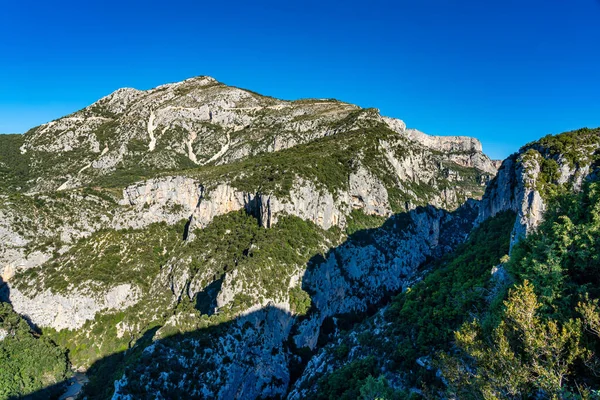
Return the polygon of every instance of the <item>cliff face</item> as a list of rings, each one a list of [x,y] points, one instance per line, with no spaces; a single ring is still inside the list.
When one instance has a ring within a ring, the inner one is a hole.
[[[191,372],[183,374],[154,370],[164,364],[135,363],[117,383],[115,398],[160,393],[179,387],[187,394],[223,398],[285,395],[298,368],[307,362],[304,356],[335,337],[337,321],[348,315],[362,315],[421,277],[421,264],[444,255],[463,242],[476,222],[507,208],[518,209],[528,195],[503,187],[522,178],[506,164],[480,206],[476,201],[495,174],[497,165],[482,153],[480,144],[475,138],[430,136],[406,127],[402,121],[382,116],[376,111],[333,100],[282,101],[224,85],[204,76],[147,90],[120,89],[79,112],[30,130],[15,147],[15,159],[0,160],[11,171],[27,166],[11,179],[20,183],[0,188],[0,273],[6,283],[3,298],[12,302],[14,309],[69,347],[72,364],[85,369],[99,357],[133,346],[152,331],[153,342],[142,355]]]
[[[579,191],[587,180],[597,179],[600,142],[600,130],[583,129],[547,137],[525,146],[502,163],[495,178],[489,183],[481,200],[474,204],[477,215],[468,238],[474,248],[462,247],[453,255],[457,258],[446,268],[444,261],[434,265],[431,274],[443,276],[445,280],[426,281],[418,290],[425,291],[434,298],[447,295],[458,286],[459,291],[432,310],[425,310],[437,301],[418,293],[417,300],[424,303],[422,311],[419,305],[406,306],[412,299],[406,292],[389,306],[384,306],[373,316],[355,325],[322,348],[312,357],[298,379],[289,390],[287,399],[312,398],[321,388],[322,382],[328,382],[336,372],[350,369],[360,361],[375,359],[372,376],[384,376],[394,389],[408,389],[421,394],[421,387],[412,387],[416,376],[435,373],[437,377],[441,376],[433,359],[446,340],[449,344],[454,338],[445,336],[439,319],[432,322],[420,320],[418,314],[422,312],[434,319],[437,314],[444,315],[446,326],[450,326],[454,309],[464,299],[480,296],[468,310],[481,319],[480,310],[485,309],[500,291],[513,281],[500,261],[504,251],[509,252],[517,242],[536,230],[542,221],[555,196]],[[488,246],[490,238],[502,242],[502,233],[491,228],[498,225],[498,219],[505,223],[506,243],[506,249],[501,251],[485,265],[480,265],[481,252],[491,251],[476,242],[483,239]],[[438,342],[424,346],[419,344],[422,336],[437,334]],[[477,268],[485,272],[482,282],[469,289],[476,277],[469,274],[481,275]],[[451,301],[453,310],[447,314],[443,309]],[[470,269],[451,275],[465,266]],[[483,236],[477,229],[482,229],[486,232]],[[408,324],[402,318],[412,318]],[[451,329],[457,330],[460,324]],[[419,248],[413,244],[411,248]]]
[[[187,394],[221,398],[253,398],[286,395],[291,379],[290,365],[298,362],[299,356],[295,349],[317,350],[318,342],[328,336],[323,327],[343,315],[366,313],[368,306],[380,302],[386,293],[397,292],[419,278],[418,267],[428,258],[445,254],[463,241],[477,214],[476,203],[470,202],[453,213],[431,207],[421,208],[389,218],[383,226],[351,235],[339,245],[322,254],[311,257],[307,267],[293,268],[284,280],[286,287],[299,288],[310,294],[310,313],[304,310],[300,314],[292,294],[265,298],[239,314],[236,319],[217,331],[208,329],[200,342],[192,335],[157,343],[145,350],[147,356],[161,365],[174,365],[187,371],[186,375],[169,375],[159,381],[152,378],[157,364],[140,364],[126,374],[117,385],[116,398],[126,398],[131,389],[131,382],[144,386],[149,393],[164,392],[170,388],[183,387]],[[212,305],[220,314],[235,306],[236,299],[262,291],[256,282],[258,262],[226,273],[213,294],[215,300]],[[184,281],[170,282],[174,292],[183,295],[198,296],[197,290],[205,290],[197,283],[206,277],[187,275]],[[173,318],[158,331],[159,336],[170,326],[176,326],[183,323]],[[180,261],[168,274],[184,268]],[[220,368],[208,368],[218,364]]]
[[[511,210],[518,213],[511,237],[511,247],[519,240],[537,227],[542,220],[548,199],[559,188],[570,191],[579,191],[583,183],[591,174],[596,174],[598,149],[600,145],[597,131],[584,129],[579,131],[566,133],[553,138],[546,138],[526,146],[503,162],[496,176],[487,188],[481,202],[478,223],[506,210]],[[586,143],[579,147],[570,141],[574,135]],[[562,142],[569,142],[573,148],[565,148]]]

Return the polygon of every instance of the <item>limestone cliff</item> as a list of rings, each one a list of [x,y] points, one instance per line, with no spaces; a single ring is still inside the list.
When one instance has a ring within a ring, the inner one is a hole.
[[[511,210],[516,212],[517,216],[512,234],[511,246],[527,234],[536,228],[542,220],[549,196],[559,187],[569,190],[579,191],[583,183],[590,174],[596,174],[597,152],[600,145],[597,133],[591,130],[584,129],[580,131],[565,133],[556,137],[556,139],[548,138],[523,147],[519,152],[506,159],[502,164],[496,176],[487,188],[481,202],[478,223],[505,210]],[[568,149],[568,154],[560,151],[565,147],[558,145],[575,135],[586,141],[586,145],[579,148]]]

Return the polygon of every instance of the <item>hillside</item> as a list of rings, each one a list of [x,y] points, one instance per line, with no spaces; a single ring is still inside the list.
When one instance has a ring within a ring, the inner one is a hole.
[[[519,275],[517,267],[496,267],[498,280],[488,280],[490,270],[511,255],[509,265],[541,222],[557,196],[578,195],[596,176],[599,130],[584,130],[545,138],[528,145],[499,165],[485,156],[476,138],[428,136],[376,111],[329,99],[279,100],[225,85],[205,76],[148,90],[120,89],[82,110],[19,135],[0,135],[0,275],[4,282],[2,299],[40,330],[33,337],[54,344],[75,370],[86,370],[90,381],[85,390],[91,398],[232,398],[335,396],[356,397],[365,383],[385,389],[390,397],[423,392],[422,384],[436,385],[434,357],[451,349],[453,333],[470,320],[474,305],[500,304],[509,284],[533,278]],[[497,305],[490,310],[488,329],[502,316]],[[23,395],[40,388],[21,388]],[[362,376],[354,383],[347,376]]]
[[[397,296],[374,316],[342,333],[337,341],[328,345],[314,356],[288,398],[354,398],[367,383],[386,392],[388,396],[438,398],[597,398],[600,389],[595,358],[599,343],[596,328],[599,312],[597,305],[597,202],[600,130],[583,129],[544,138],[526,146],[503,162],[497,176],[488,186],[479,206],[478,226],[470,233],[468,240],[453,252],[425,266],[430,272],[423,280]],[[377,385],[367,380],[368,376],[378,378]],[[526,312],[532,320],[520,319]]]

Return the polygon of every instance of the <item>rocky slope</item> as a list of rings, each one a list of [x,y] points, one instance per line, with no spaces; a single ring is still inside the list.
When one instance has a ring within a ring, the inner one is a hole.
[[[512,210],[518,214],[511,236],[511,246],[536,228],[542,220],[547,204],[548,198],[562,191],[579,191],[584,181],[597,174],[598,158],[600,151],[600,139],[597,131],[585,128],[580,130],[547,137],[523,147],[520,151],[503,162],[496,177],[490,184],[482,200],[478,220],[483,221],[505,210]]]
[[[282,101],[222,84],[209,77],[198,77],[144,91],[129,89],[120,89],[86,108],[73,114],[30,130],[20,148],[21,154],[30,156],[35,178],[44,177],[46,182],[28,182],[32,190],[73,188],[92,182],[96,178],[125,169],[135,169],[143,173],[160,170],[169,170],[213,164],[223,164],[261,153],[277,151],[377,122],[428,149],[444,152],[453,161],[464,166],[473,166],[490,174],[495,172],[494,164],[481,153],[481,146],[476,139],[460,137],[437,137],[406,129],[403,121],[381,117],[375,109],[361,109],[353,105],[333,100],[316,100]]]
[[[0,272],[6,284],[3,297],[59,344],[69,349],[72,364],[86,369],[106,355],[125,351],[150,333],[156,342],[135,356],[141,359],[116,366],[117,398],[161,392],[164,397],[176,392],[225,398],[285,395],[310,354],[335,337],[341,316],[368,315],[375,306],[421,277],[420,266],[451,251],[464,240],[474,225],[507,208],[518,209],[531,194],[490,187],[481,208],[476,200],[496,173],[497,164],[485,156],[477,139],[461,137],[435,137],[407,128],[401,120],[383,117],[374,109],[364,109],[334,100],[281,101],[220,83],[206,76],[147,90],[121,89],[80,111],[31,130],[23,136],[2,137],[0,201]],[[524,187],[507,160],[496,182]],[[144,362],[145,357],[162,360],[158,367]]]
[[[544,219],[544,214],[557,198],[580,191],[584,183],[597,180],[600,163],[600,130],[584,129],[547,137],[525,146],[503,162],[496,177],[490,182],[482,199],[477,204],[478,214],[468,243],[444,260],[431,263],[426,268],[433,271],[420,286],[395,298],[391,305],[383,308],[374,316],[346,331],[312,357],[308,365],[289,392],[288,399],[319,398],[318,394],[331,388],[327,383],[347,374],[351,374],[366,360],[371,360],[369,375],[384,377],[395,389],[408,389],[415,394],[426,395],[427,386],[442,387],[448,382],[440,379],[438,351],[448,349],[453,340],[451,332],[460,328],[460,322],[474,317],[482,317],[482,309],[498,307],[498,296],[505,295],[507,286],[514,280],[504,267],[511,249],[526,236],[534,232]],[[438,393],[428,392],[429,396],[445,398],[443,388]],[[351,390],[351,385],[340,384],[336,390]],[[444,308],[451,302],[451,309]],[[489,240],[498,240],[490,245]]]

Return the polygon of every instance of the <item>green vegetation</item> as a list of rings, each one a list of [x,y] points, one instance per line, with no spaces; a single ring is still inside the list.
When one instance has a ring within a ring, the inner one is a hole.
[[[114,113],[108,110],[100,104],[96,103],[92,104],[87,110],[81,110],[81,112],[86,112],[86,114],[90,113],[96,116],[100,116],[100,117],[113,119],[117,117],[117,114]]]
[[[359,376],[377,376],[383,371],[400,375],[406,387],[420,387],[440,384],[433,372],[416,361],[420,359],[431,360],[440,350],[449,350],[452,346],[453,332],[459,328],[463,322],[468,321],[471,315],[480,313],[488,302],[490,294],[497,290],[503,290],[490,281],[491,271],[509,251],[510,233],[516,216],[511,212],[504,212],[484,222],[473,230],[466,242],[444,257],[427,265],[428,272],[424,279],[393,298],[384,315],[384,321],[379,317],[372,317],[342,336],[342,343],[328,349],[339,368],[321,377],[318,384],[319,393],[339,380],[353,381],[349,377],[342,378],[356,361],[347,362],[352,348],[355,359],[359,355],[365,360],[372,360],[368,371]],[[355,395],[362,382],[353,382],[352,387]],[[309,381],[308,386],[316,383]],[[341,395],[339,390],[333,393]]]
[[[202,282],[202,286],[206,286],[226,272],[237,270],[245,293],[256,293],[258,297],[249,296],[237,298],[224,312],[232,314],[265,299],[286,300],[288,295],[293,296],[298,311],[307,310],[310,305],[310,300],[296,289],[292,289],[292,293],[288,293],[288,284],[291,277],[304,267],[311,257],[324,252],[339,241],[341,237],[339,229],[325,231],[308,222],[296,217],[288,216],[282,218],[270,229],[261,228],[256,219],[242,211],[217,217],[207,228],[195,232],[196,237],[175,256],[179,259],[186,260],[191,275],[200,274],[206,278]]]
[[[26,195],[16,191],[0,198],[0,209],[7,222],[15,233],[30,241],[22,247],[26,255],[39,251],[51,254],[58,251],[64,245],[61,233],[72,229],[86,231],[90,226],[99,227],[114,213],[115,203],[117,198],[116,193],[101,189],[85,189],[79,190],[52,192]],[[6,247],[11,246],[10,241]]]
[[[544,311],[551,311],[557,313],[573,309],[580,296],[587,293],[593,298],[600,298],[600,241],[598,237],[600,226],[600,183],[593,183],[586,186],[582,192],[576,195],[568,194],[556,197],[550,204],[543,223],[536,232],[530,235],[513,249],[508,269],[519,281],[528,280],[533,284],[542,301]]]
[[[450,389],[461,398],[529,398],[541,394],[546,398],[598,398],[600,386],[597,376],[597,353],[600,348],[598,299],[600,295],[600,235],[600,183],[587,184],[581,193],[557,196],[551,202],[544,221],[537,230],[515,246],[507,266],[516,283],[501,307],[491,308],[486,317],[498,322],[494,324],[481,324],[482,318],[464,324],[455,334],[460,355],[442,357],[442,364],[451,383]]]
[[[407,393],[395,390],[390,387],[385,377],[381,376],[377,379],[372,377],[378,373],[377,362],[373,357],[362,358],[345,365],[319,381],[318,386],[319,388],[313,399],[322,400],[352,400],[356,399],[367,400],[386,399],[384,400],[404,399],[408,398]]]
[[[329,137],[327,137],[276,152],[264,153],[239,162],[218,166],[203,168],[196,171],[189,171],[190,175],[199,177],[204,182],[212,182],[228,180],[238,189],[251,192],[273,193],[281,197],[288,197],[296,176],[303,178],[315,184],[320,189],[334,193],[347,188],[349,174],[352,170],[351,160],[358,152],[358,148],[368,141],[368,132],[352,132]]]
[[[215,185],[219,182],[228,181],[239,190],[250,192],[273,193],[281,198],[288,198],[294,181],[299,177],[315,184],[320,191],[332,193],[335,197],[339,191],[348,189],[349,175],[362,165],[372,174],[383,182],[388,192],[392,209],[398,212],[405,211],[406,201],[419,205],[425,205],[443,188],[452,187],[474,196],[481,195],[484,189],[481,185],[483,173],[449,162],[445,163],[445,169],[440,171],[433,184],[415,183],[407,180],[399,185],[394,171],[381,149],[381,141],[397,143],[398,135],[383,125],[371,123],[364,127],[317,139],[310,142],[275,152],[262,153],[241,161],[215,166],[208,166],[184,171],[180,173],[195,177],[208,186]],[[393,150],[398,157],[402,157],[409,147],[408,142],[400,141]],[[462,174],[467,171],[463,179],[457,182],[449,182],[447,175],[449,170]],[[349,117],[341,122],[342,126],[350,125],[353,119],[358,119],[356,113],[351,113]],[[430,153],[424,152],[423,157],[433,157]]]
[[[521,149],[522,155],[519,161],[525,163],[537,163],[540,170],[535,181],[535,189],[540,192],[543,198],[548,200],[558,195],[566,193],[566,189],[569,189],[571,182],[561,185],[557,183],[560,176],[559,162],[572,170],[589,165],[596,165],[600,160],[600,128],[593,129],[583,128],[578,130],[563,133],[556,135],[548,135],[538,141],[528,144]]]
[[[303,315],[307,313],[311,306],[311,300],[310,295],[300,287],[296,286],[289,290],[289,299],[290,307],[292,311],[298,314]]]
[[[256,110],[259,118],[249,127],[230,133],[232,144],[243,153],[249,151],[252,155],[247,158],[222,165],[198,166],[188,158],[184,144],[188,139],[189,131],[176,124],[161,127],[155,152],[148,153],[146,136],[128,139],[126,156],[111,171],[88,168],[81,172],[82,168],[98,157],[85,143],[85,138],[81,137],[82,146],[66,151],[46,152],[43,145],[63,132],[39,133],[34,129],[26,135],[34,135],[39,151],[31,150],[26,155],[10,150],[11,158],[18,154],[22,159],[10,163],[23,165],[19,169],[11,172],[18,187],[24,187],[27,182],[38,190],[63,184],[67,174],[75,176],[85,185],[108,188],[124,187],[135,182],[167,174],[182,174],[196,177],[207,186],[229,181],[238,189],[250,192],[274,193],[281,198],[287,198],[294,181],[299,178],[309,181],[322,191],[336,196],[340,190],[347,190],[349,175],[362,166],[386,185],[393,211],[405,211],[407,204],[426,205],[445,188],[458,189],[458,201],[468,197],[476,197],[482,194],[485,173],[444,161],[442,170],[435,172],[432,182],[400,182],[382,147],[390,145],[397,158],[408,156],[423,156],[434,170],[441,162],[441,155],[426,149],[416,148],[386,126],[377,122],[378,112],[373,109],[353,109],[341,103],[319,106],[321,100],[310,100],[299,104],[310,108],[306,113],[295,118],[314,120],[321,128],[336,133],[306,143],[308,133],[300,133],[283,123],[273,122],[274,113],[287,112],[268,109]],[[194,142],[193,149],[201,163],[220,149],[226,134],[222,125],[204,122],[195,128],[202,133]],[[113,151],[124,143],[117,143],[124,121],[113,119],[97,125],[92,131],[102,150],[107,146]],[[275,152],[270,151],[276,141],[301,143],[293,147]],[[336,118],[323,118],[323,107],[330,107],[338,114]],[[96,104],[91,111],[111,118],[115,117]],[[33,178],[46,178],[45,182],[23,179],[24,173]],[[461,179],[450,179],[451,172],[460,175]],[[179,93],[178,101],[184,101],[184,93]],[[310,112],[311,103],[319,107]],[[190,89],[195,85],[187,85],[185,90]],[[0,153],[0,171],[3,157]],[[447,204],[451,208],[458,204]]]
[[[21,154],[20,149],[24,142],[24,135],[14,134],[9,135],[5,134],[0,134],[0,193],[18,190],[24,186],[29,178],[30,168],[30,159],[28,154]]]
[[[0,302],[0,399],[6,399],[26,395],[59,383],[68,378],[70,374],[69,366],[65,352],[58,347],[45,336],[41,336],[31,330],[27,322],[14,312],[8,303]],[[60,387],[54,387],[48,389],[44,394],[50,396],[60,392]]]
[[[375,215],[369,215],[365,214],[362,210],[358,210],[354,209],[347,218],[346,232],[348,236],[352,235],[361,230],[377,228],[383,225],[387,218],[381,216]]]
[[[76,330],[62,330],[44,329],[44,334],[68,351],[71,362],[77,366],[88,367],[98,360],[127,350],[150,330],[160,328],[156,336],[163,338],[176,334],[200,330],[230,321],[241,311],[265,299],[287,300],[289,296],[293,311],[304,315],[311,306],[310,296],[298,286],[288,289],[289,279],[313,257],[338,243],[342,236],[338,228],[325,231],[308,222],[295,217],[282,217],[272,229],[261,228],[256,219],[242,210],[217,217],[206,228],[196,230],[192,240],[183,242],[184,221],[171,227],[161,222],[139,230],[103,230],[83,239],[67,252],[54,258],[40,267],[29,270],[13,278],[18,287],[24,290],[45,287],[55,292],[68,293],[72,285],[78,288],[86,287],[100,294],[119,284],[130,283],[141,289],[141,298],[135,305],[118,312],[106,311]],[[198,287],[206,287],[223,277],[223,273],[236,271],[245,291],[254,295],[238,296],[217,314],[211,315],[203,314],[199,311],[214,308],[214,293],[208,292],[190,299],[185,292],[178,302],[168,286],[156,281],[157,275],[165,266],[189,278],[181,284],[186,288],[193,280]]]
[[[70,361],[74,366],[87,368],[97,361],[124,352],[136,344],[151,330],[155,331],[166,322],[168,318],[174,314],[173,305],[170,292],[166,290],[160,290],[152,293],[133,306],[121,311],[108,311],[97,316],[92,320],[87,321],[80,329],[74,330],[64,329],[60,331],[50,328],[43,328],[43,336],[50,339],[67,352]],[[88,377],[92,378],[92,374],[88,373]]]
[[[477,368],[473,370],[466,362],[462,364],[455,359],[445,358],[444,372],[451,384],[451,390],[461,398],[482,398],[486,399],[505,398],[531,398],[537,393],[543,393],[545,398],[569,398],[576,394],[569,391],[566,378],[576,361],[583,361],[590,356],[582,341],[583,330],[581,321],[572,319],[561,321],[540,317],[540,305],[534,292],[534,288],[527,280],[509,292],[508,298],[504,303],[504,309],[501,322],[492,330],[490,337],[477,321],[465,323],[455,335],[457,346],[472,358]]]
[[[360,366],[355,376],[365,376],[363,361],[358,365],[355,358],[382,360],[368,366],[370,375],[376,376],[384,370],[402,378],[403,383],[421,389],[425,398],[445,397],[471,399],[522,398],[598,398],[600,394],[599,365],[600,333],[600,182],[586,183],[581,193],[552,192],[544,221],[537,230],[516,245],[508,257],[508,245],[515,214],[507,212],[484,222],[472,232],[467,241],[452,253],[428,266],[431,270],[421,282],[394,298],[386,313],[383,326],[372,317],[355,330],[354,335],[344,335],[342,343],[332,347],[329,357],[339,366],[319,379],[319,390],[328,393],[342,381],[353,381],[348,371]],[[491,267],[503,263],[493,280],[490,274]],[[434,372],[441,368],[446,384],[442,383]],[[359,387],[355,381],[351,389],[340,389],[337,394]],[[347,361],[352,348],[354,361]],[[382,330],[381,336],[372,333],[375,329]]]
[[[485,303],[492,285],[490,272],[492,267],[499,264],[501,257],[508,253],[510,234],[515,216],[510,212],[505,212],[483,223],[471,233],[468,240],[453,252],[435,264],[425,279],[394,299],[385,317],[393,323],[390,334],[397,338],[393,359],[399,369],[406,370],[413,370],[417,358],[433,354],[438,350],[448,348],[454,331],[473,313],[477,313],[481,305]],[[424,377],[417,374],[411,377],[412,382],[419,382]]]
[[[50,289],[56,293],[67,293],[71,287],[81,288],[90,284],[96,290],[107,288],[126,283],[130,283],[144,290],[148,289],[151,283],[169,257],[173,248],[181,242],[185,221],[178,224],[170,226],[165,223],[155,223],[142,230],[102,230],[95,233],[89,238],[82,239],[67,252],[38,267],[27,270],[17,278],[18,287],[24,290],[38,290],[42,287]]]
[[[149,154],[145,138],[132,138],[127,144],[128,155],[110,174],[101,176],[92,167],[82,175],[86,188],[28,196],[18,192],[77,172],[98,154],[81,149],[54,153],[18,151],[25,138],[19,135],[0,136],[0,194],[5,195],[0,205],[25,239],[33,239],[26,252],[43,251],[54,256],[42,266],[15,275],[13,284],[29,293],[47,289],[65,294],[79,290],[101,296],[114,286],[130,282],[140,292],[138,303],[122,311],[106,310],[75,331],[44,329],[43,336],[34,332],[8,308],[0,308],[0,328],[10,333],[0,343],[0,394],[8,396],[30,392],[64,379],[68,374],[67,354],[75,367],[89,367],[92,382],[86,390],[92,399],[109,397],[113,381],[127,371],[146,371],[158,386],[160,372],[169,370],[170,396],[183,396],[186,392],[174,384],[185,374],[200,374],[219,367],[200,360],[188,370],[166,356],[158,361],[140,350],[155,338],[186,360],[200,359],[199,352],[211,347],[227,334],[242,336],[234,318],[254,304],[289,300],[291,311],[302,319],[314,310],[310,295],[294,282],[314,257],[318,258],[350,236],[350,244],[383,246],[376,236],[407,226],[406,214],[387,219],[355,210],[347,217],[346,233],[335,227],[327,231],[299,218],[283,215],[271,229],[260,228],[256,218],[242,211],[216,217],[206,229],[196,229],[188,242],[183,240],[185,220],[173,226],[158,222],[140,230],[96,230],[116,211],[119,188],[140,180],[173,173],[194,177],[209,188],[227,181],[239,190],[274,194],[285,202],[295,181],[302,179],[335,196],[349,188],[349,176],[363,168],[385,185],[394,212],[429,203],[445,189],[457,190],[457,203],[481,193],[488,174],[450,162],[443,155],[412,144],[398,134],[364,116],[375,110],[338,110],[343,117],[324,126],[333,134],[304,144],[305,138],[281,125],[266,123],[272,110],[260,110],[257,124],[229,134],[238,154],[254,154],[245,159],[222,165],[197,166],[180,151],[189,133],[175,124],[160,130],[156,150]],[[586,129],[545,138],[526,147],[521,162],[537,162],[541,169],[535,186],[549,202],[545,223],[507,255],[514,214],[507,211],[473,229],[467,241],[441,260],[428,260],[421,272],[424,278],[393,298],[386,311],[369,319],[367,323],[385,322],[354,334],[345,333],[339,345],[326,348],[336,369],[311,383],[318,386],[317,399],[408,398],[398,387],[418,387],[426,397],[446,390],[460,398],[576,397],[580,394],[597,395],[600,340],[600,239],[600,187],[592,183],[579,195],[567,195],[559,184],[561,155],[574,167],[597,163],[600,131]],[[388,157],[422,159],[432,180],[400,179]],[[198,127],[208,133],[194,143],[194,152],[221,148],[224,129],[208,122]],[[60,228],[80,221],[96,232],[67,249]],[[326,319],[320,340],[327,341],[327,328],[345,330],[375,310]],[[110,120],[93,131],[101,147],[115,145],[121,124]],[[294,116],[294,122],[318,120],[322,101],[304,100],[295,103],[316,106],[317,111]],[[229,285],[233,297],[215,312],[216,297],[223,283]],[[277,138],[303,144],[272,153]],[[450,385],[447,389],[435,374],[440,367]],[[184,97],[196,87],[178,89],[176,95]],[[490,270],[502,263],[497,278],[491,279]],[[101,106],[91,112],[113,118]],[[290,357],[303,356],[305,349],[294,349]],[[47,233],[37,236],[35,225],[42,225]],[[267,349],[275,357],[287,349]],[[226,356],[222,364],[239,361]],[[182,145],[176,152],[168,143]],[[51,136],[40,139],[49,144]]]
[[[533,164],[538,164],[539,168],[539,173],[535,179],[535,187],[528,183],[531,187],[530,188],[538,191],[544,199],[549,199],[555,196],[559,193],[564,193],[565,187],[558,184],[557,182],[560,177],[560,172],[558,163],[553,158],[545,158],[535,149],[531,148],[525,152],[521,158],[521,162],[529,165],[529,168],[533,168]],[[534,176],[530,174],[530,179],[533,180]]]
[[[548,151],[548,155],[552,157],[561,156],[567,160],[571,168],[581,165],[585,161],[589,162],[589,156],[593,153],[595,159],[590,161],[596,161],[598,155],[593,152],[600,146],[600,128],[591,129],[589,128],[583,128],[578,130],[563,133],[556,135],[548,135],[534,143],[524,146],[524,149],[537,147],[541,146],[544,150]]]
[[[214,280],[218,280],[226,273],[237,271],[236,281],[241,282],[243,293],[214,315],[202,314],[198,309],[209,309],[215,293],[207,290],[205,295],[191,299],[184,293],[179,301],[175,302],[170,290],[159,291],[153,290],[134,306],[117,313],[106,313],[87,323],[77,331],[46,331],[47,335],[69,350],[69,355],[75,365],[86,366],[96,362],[87,375],[97,383],[85,389],[90,398],[102,398],[106,386],[112,383],[111,379],[120,378],[129,364],[133,370],[129,372],[138,378],[136,369],[148,369],[150,375],[154,376],[167,368],[171,371],[168,378],[169,382],[177,382],[183,373],[194,374],[216,367],[206,364],[201,356],[192,356],[196,350],[193,343],[201,343],[202,349],[212,346],[234,324],[237,313],[267,298],[285,301],[289,295],[296,313],[306,313],[310,306],[310,297],[298,287],[288,288],[289,281],[314,255],[333,247],[342,236],[339,230],[324,231],[313,224],[294,217],[282,217],[272,229],[261,228],[254,217],[240,211],[217,217],[205,229],[194,231],[194,238],[168,252],[168,264],[176,274],[189,274],[187,281],[182,283],[185,287],[192,282],[200,287],[211,286]],[[173,361],[136,353],[137,344],[152,337],[163,338],[165,345],[194,362],[194,368],[184,368]],[[114,366],[108,377],[97,374],[107,373],[106,362]],[[135,387],[140,382],[132,382],[132,393],[139,393]]]
[[[405,391],[398,391],[391,388],[387,380],[383,375],[376,379],[372,376],[368,376],[360,388],[360,393],[359,400],[379,400],[406,399],[411,397]]]

